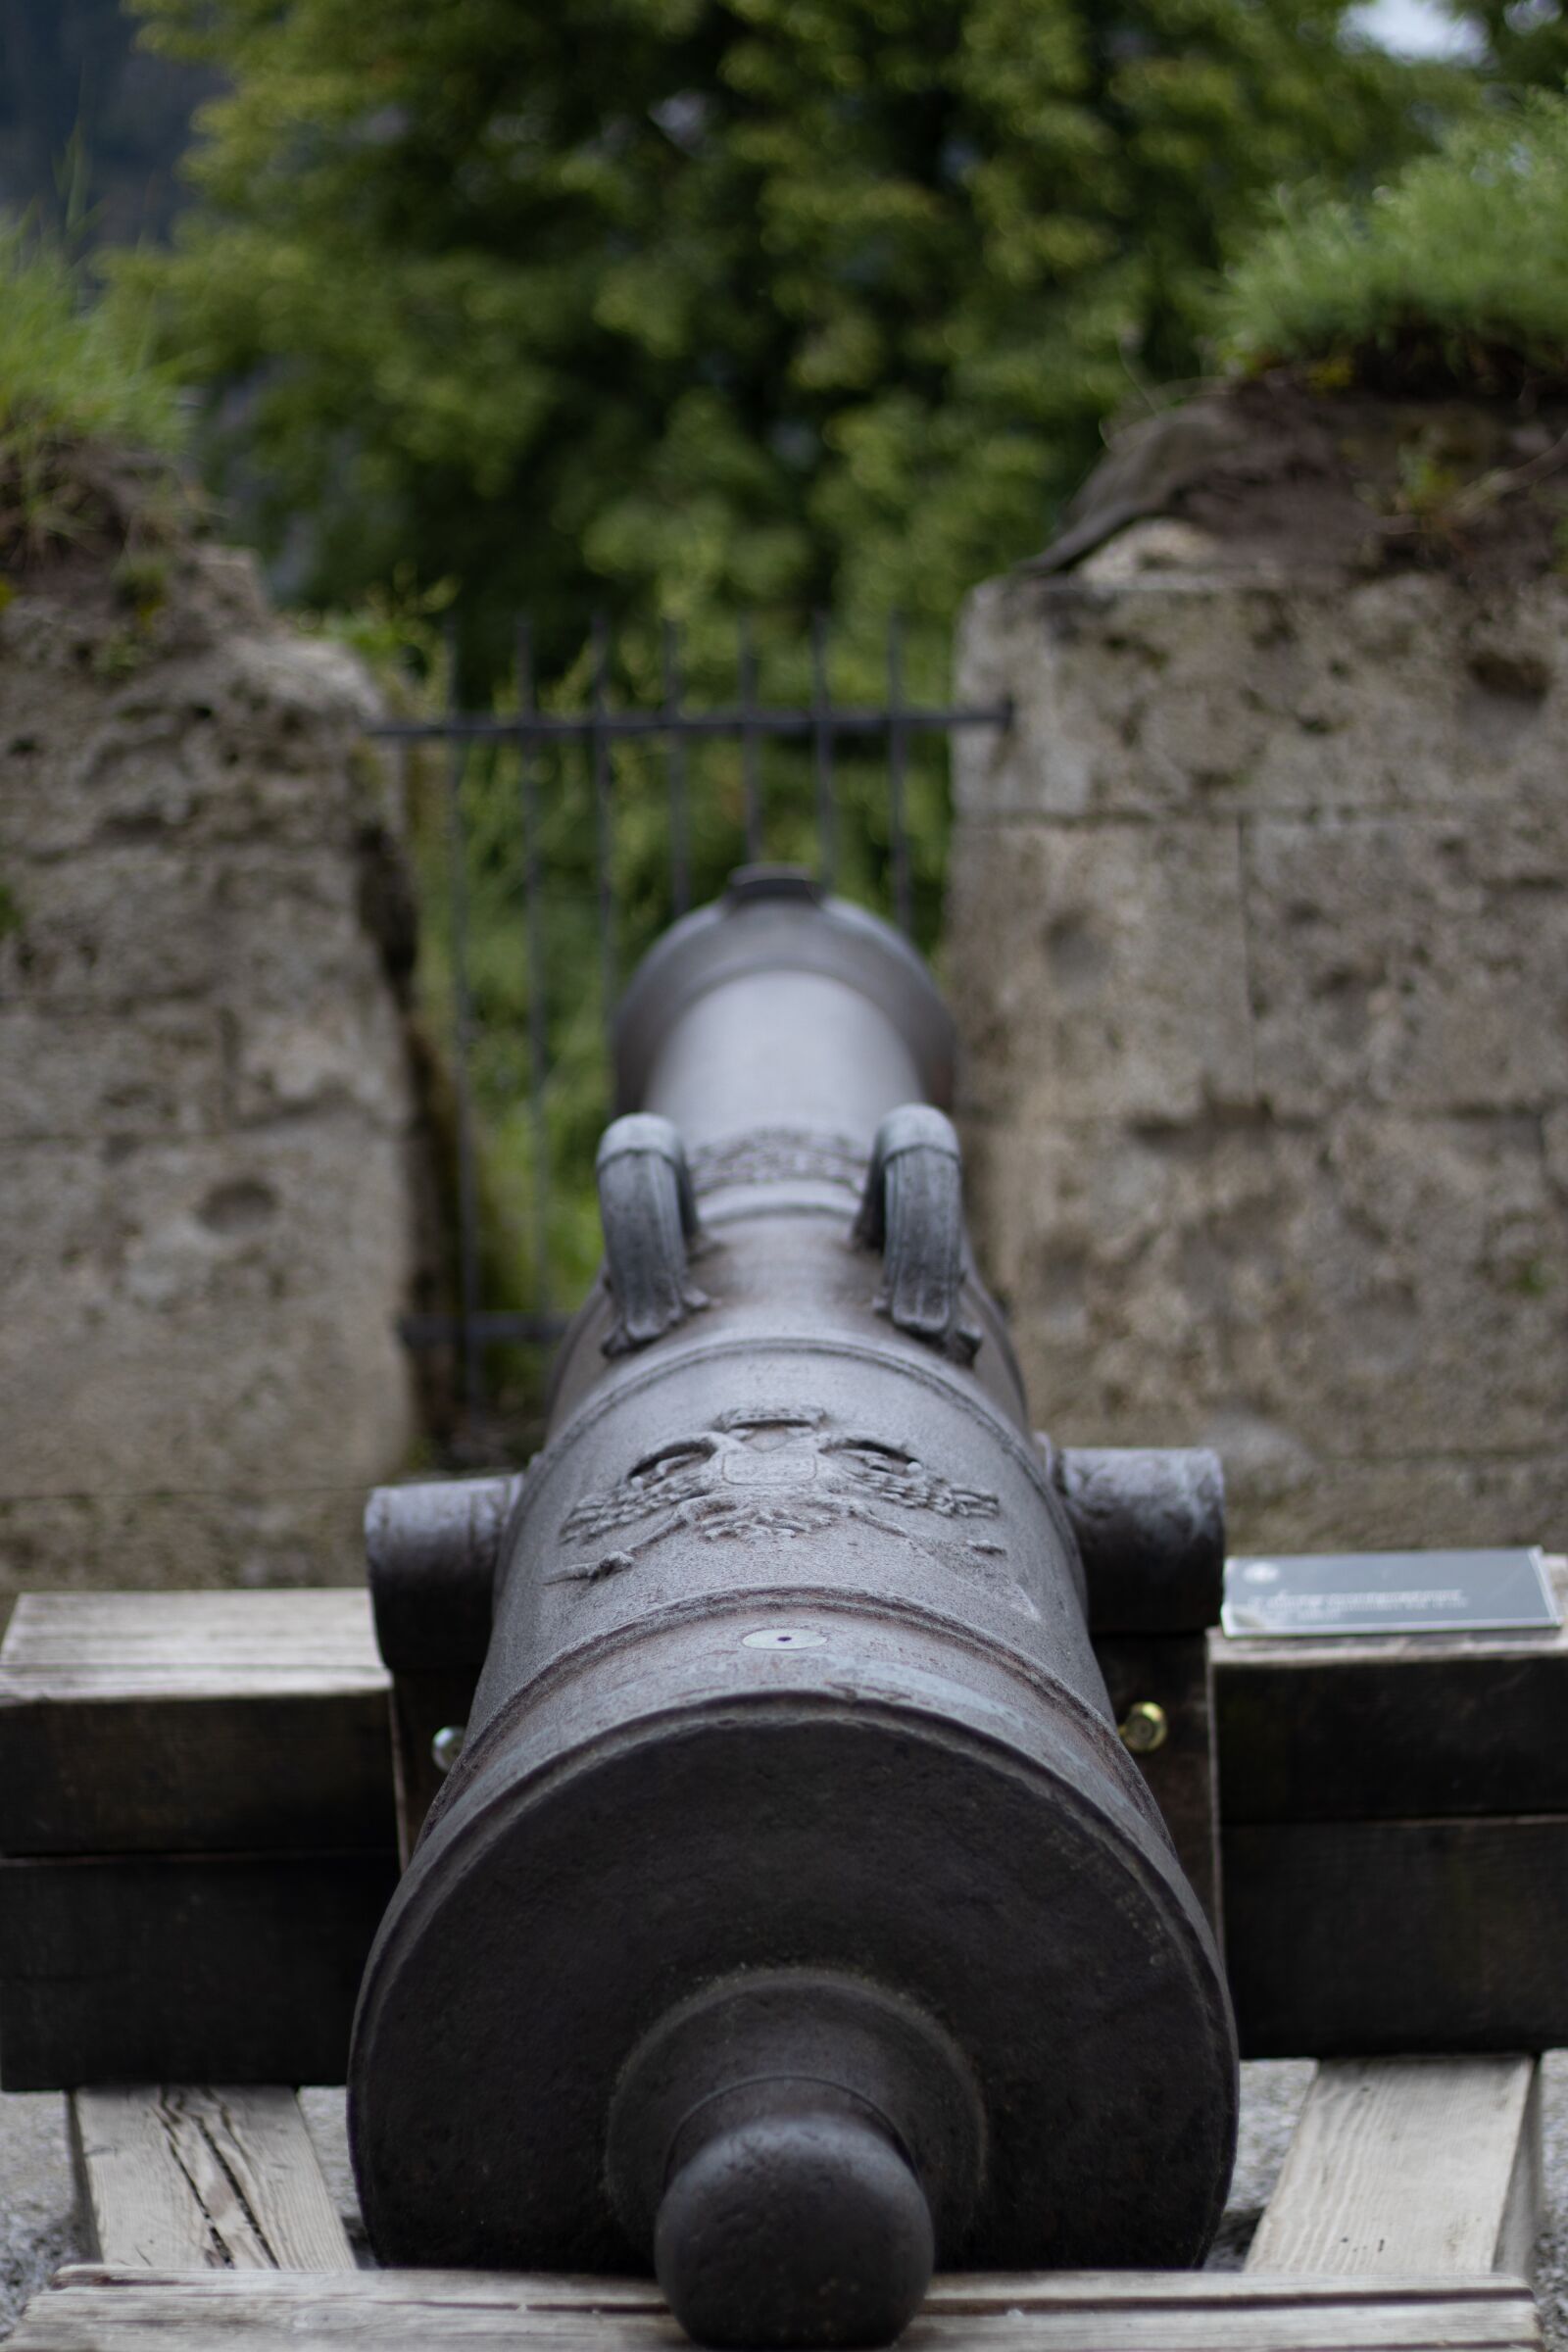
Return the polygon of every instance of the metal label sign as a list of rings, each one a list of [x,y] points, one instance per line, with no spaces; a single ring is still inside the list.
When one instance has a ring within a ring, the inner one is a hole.
[[[1300,1637],[1493,1630],[1552,1630],[1561,1621],[1539,1548],[1238,1556],[1227,1560],[1221,1624],[1228,1637]]]

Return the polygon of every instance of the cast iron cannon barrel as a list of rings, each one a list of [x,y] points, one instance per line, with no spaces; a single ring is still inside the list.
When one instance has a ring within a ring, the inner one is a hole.
[[[1212,1940],[1139,1771],[1119,1741],[1089,1638],[1074,1508],[1098,1550],[1150,1560],[1222,1544],[1217,1480],[1192,1456],[1141,1456],[1121,1486],[1110,1454],[1064,1460],[1034,1436],[1002,1318],[976,1277],[963,1229],[950,1018],[923,963],[894,932],[787,870],[756,869],[664,937],[634,977],[618,1022],[619,1115],[598,1155],[606,1270],[563,1345],[545,1446],[519,1481],[383,1492],[372,1508],[372,1574],[384,1635],[422,1592],[470,1622],[490,1601],[491,1635],[465,1740],[395,1896],[365,1974],[351,2063],[351,2134],[368,2230],[383,2262],[656,2274],[694,2336],[723,2346],[881,2344],[910,2318],[935,2263],[975,2268],[1170,2266],[1200,2260],[1220,2213],[1234,2143],[1237,2064],[1228,1998]]]

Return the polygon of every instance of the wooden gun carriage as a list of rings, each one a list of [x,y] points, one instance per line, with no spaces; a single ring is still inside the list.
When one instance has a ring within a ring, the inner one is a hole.
[[[500,2270],[360,2270],[316,2167],[290,2086],[342,2080],[367,1952],[431,1808],[476,1783],[467,1755],[444,1791],[440,1772],[475,1708],[507,1726],[516,1711],[494,1663],[506,1594],[495,1532],[517,1499],[505,1480],[454,1491],[466,1519],[425,1553],[419,1504],[384,1496],[371,1515],[380,1650],[364,1592],[30,1596],[19,1603],[0,1659],[0,2072],[7,2089],[65,2088],[101,2268],[71,2272],[28,2310],[23,2347],[220,2335],[231,2341],[426,2340],[434,2328],[460,2341],[651,2339],[670,2327],[656,2290],[633,2281]],[[1535,2340],[1526,2267],[1540,2189],[1537,2050],[1568,2039],[1568,1819],[1552,1737],[1568,1649],[1563,1633],[1233,1642],[1218,1631],[1222,1547],[1165,1540],[1170,1574],[1132,1576],[1116,1544],[1095,1544],[1095,1499],[1139,1492],[1135,1457],[1059,1455],[1005,1431],[984,1440],[1044,1498],[1048,1577],[1088,1574],[1076,1607],[1054,1602],[1052,1673],[1086,1676],[1096,1749],[1100,1677],[1137,1763],[1107,1751],[1155,1828],[1125,1885],[1165,1883],[1163,1824],[1224,1952],[1244,2056],[1311,2055],[1324,2063],[1246,2274],[1002,2269],[937,2280],[913,2328],[935,2343],[1002,2332],[1022,2352],[1088,2352],[1102,2339],[1155,2348],[1501,2345]],[[817,1381],[884,1379],[964,1396],[917,1361],[923,1345],[966,1367],[993,1313],[966,1268],[940,1114],[879,1102],[901,1073],[940,1059],[939,1011],[864,918],[822,908],[793,878],[759,875],[655,954],[631,1026],[660,999],[665,1095],[702,1107],[704,1063],[758,969],[797,971],[853,1007],[871,1045],[832,1067],[826,1093],[847,1127],[868,1091],[877,1132],[857,1235],[887,1250],[881,1313],[910,1336],[885,1345],[850,1293],[851,1338],[777,1337],[733,1237],[737,1294],[763,1325],[723,1348],[823,1356]],[[580,1327],[564,1388],[612,1411],[616,1357],[657,1343],[706,1300],[688,1292],[680,1231],[696,1226],[674,1129],[640,1112],[612,1129],[601,1161],[611,1274]],[[801,1163],[719,1165],[731,1238],[760,1214],[809,1261],[842,1182],[820,1138]],[[1152,2256],[1196,2229],[1210,2157],[1173,2139],[1168,2157],[1145,2154]],[[379,2201],[398,2203],[395,2155],[420,2106],[400,2093],[361,2171]],[[1172,1874],[1168,1931],[1212,1971],[1214,1947]],[[901,1243],[878,1187],[899,1153],[913,1170]],[[717,1414],[704,1459],[756,1438],[758,1410]],[[948,1546],[930,1545],[933,1622],[956,1591]],[[803,1406],[765,1425],[774,1451],[828,1415]],[[682,1346],[658,1374],[712,1385],[703,1349]],[[381,2238],[430,2243],[416,2197]],[[893,1653],[886,1674],[929,1692],[941,1676]],[[1000,1708],[958,1679],[947,1707]],[[1180,2086],[1196,2120],[1220,2079]],[[373,2127],[386,2070],[359,2078]],[[1113,1816],[1085,1749],[1086,1802]],[[851,1529],[848,1557],[863,1584],[870,1547]],[[865,1505],[836,1515],[903,1538]],[[530,1587],[513,1578],[514,1618],[529,1625]],[[472,1597],[497,1586],[497,1631]],[[896,1578],[876,1607],[909,1613]],[[585,1331],[613,1369],[590,1376]],[[880,1498],[894,1448],[876,1440]],[[358,2029],[380,1996],[371,1967]],[[1105,2156],[1088,2138],[1084,2187]],[[509,2243],[501,2201],[489,2243]]]

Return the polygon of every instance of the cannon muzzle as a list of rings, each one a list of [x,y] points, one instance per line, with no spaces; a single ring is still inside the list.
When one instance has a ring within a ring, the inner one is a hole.
[[[606,1267],[562,1348],[546,1445],[520,1481],[379,1494],[371,1566],[381,1631],[489,1611],[489,1643],[465,1740],[390,1907],[365,1976],[351,2063],[352,2144],[371,2244],[387,2263],[647,2273],[699,2342],[736,2347],[885,2344],[906,2324],[936,2264],[976,2268],[1169,2266],[1200,2260],[1222,2208],[1236,2130],[1235,2037],[1216,1950],[1140,1774],[1118,1740],[1088,1635],[1076,1514],[1094,1554],[1132,1563],[1222,1543],[1214,1469],[1191,1458],[1062,1457],[1035,1438],[1001,1316],[976,1277],[963,1229],[950,1018],[922,962],[895,933],[788,871],[756,869],[665,936],[635,975],[618,1022],[619,1115],[598,1156]]]

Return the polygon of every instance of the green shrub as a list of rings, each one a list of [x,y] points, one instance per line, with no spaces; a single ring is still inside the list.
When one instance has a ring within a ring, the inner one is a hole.
[[[64,438],[112,440],[143,448],[172,451],[182,435],[173,372],[153,363],[146,347],[139,305],[94,299],[79,268],[18,221],[0,219],[0,432],[10,436],[24,430]]]
[[[149,357],[140,305],[127,295],[97,296],[78,265],[18,221],[0,217],[0,551],[25,550],[86,529],[98,504],[83,478],[79,453],[88,448],[172,453],[182,437],[182,414],[172,374]]]
[[[1568,98],[1533,91],[1523,101],[1449,130],[1439,153],[1417,160],[1366,202],[1309,201],[1298,193],[1279,199],[1275,220],[1229,276],[1220,322],[1223,352],[1230,363],[1251,372],[1282,364],[1308,364],[1322,381],[1419,393],[1448,389],[1568,388]]]

